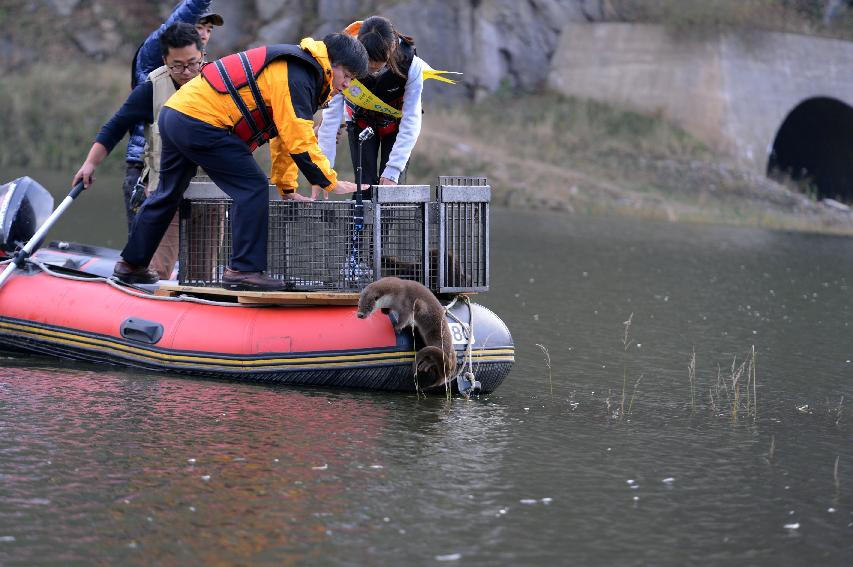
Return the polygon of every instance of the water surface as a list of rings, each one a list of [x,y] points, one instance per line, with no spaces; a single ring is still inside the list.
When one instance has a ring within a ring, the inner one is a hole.
[[[491,291],[477,298],[505,319],[517,344],[517,367],[493,396],[470,401],[399,394],[280,387],[184,378],[4,353],[0,366],[0,565],[81,564],[458,565],[847,565],[853,556],[853,444],[849,289],[851,280],[850,239],[724,227],[680,225],[494,210]],[[754,361],[756,385],[747,405],[743,374],[736,416],[731,379],[733,366]],[[90,243],[122,246],[114,218],[102,227],[78,226]],[[78,204],[82,214],[123,214],[104,187],[106,206]],[[56,235],[73,239],[72,212]],[[695,352],[695,379],[687,367]]]

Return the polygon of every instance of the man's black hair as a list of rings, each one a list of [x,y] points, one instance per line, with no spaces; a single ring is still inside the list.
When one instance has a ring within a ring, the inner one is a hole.
[[[327,48],[328,54],[332,65],[340,65],[349,71],[357,78],[363,77],[367,74],[368,68],[368,56],[365,47],[354,37],[347,34],[337,33],[333,33],[326,36],[323,41]]]
[[[165,29],[159,37],[159,41],[162,57],[166,59],[170,48],[180,48],[195,45],[199,51],[204,52],[203,43],[194,25],[184,22],[176,22]]]

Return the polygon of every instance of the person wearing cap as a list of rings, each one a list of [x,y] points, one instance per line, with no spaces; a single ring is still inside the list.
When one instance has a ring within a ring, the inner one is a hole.
[[[212,27],[224,25],[224,19],[219,15],[209,11],[211,0],[182,0],[162,25],[148,36],[139,47],[134,57],[131,72],[131,90],[147,80],[150,73],[162,65],[163,61],[159,41],[160,35],[170,26],[178,22],[184,22],[196,26],[205,52],[210,38]],[[137,123],[131,129],[126,154],[126,172],[122,188],[125,204],[129,232],[140,201],[144,198],[145,182],[141,177],[144,167],[145,132],[143,123]],[[137,189],[135,196],[133,190]]]
[[[203,67],[200,75],[191,80],[167,100],[157,119],[162,143],[159,186],[142,205],[112,276],[129,284],[155,283],[160,277],[148,266],[197,168],[201,166],[214,183],[231,198],[232,254],[221,278],[225,288],[270,291],[284,289],[284,282],[266,275],[269,210],[269,183],[276,185],[283,199],[309,200],[296,192],[300,171],[311,184],[342,195],[356,190],[353,182],[339,180],[318,145],[313,129],[313,114],[333,96],[348,87],[355,78],[366,75],[369,59],[363,45],[350,34],[328,34],[322,41],[306,38],[297,45],[268,45],[227,56]],[[254,149],[270,141],[271,169],[270,180],[251,155]]]
[[[206,46],[213,31],[214,26],[224,26],[224,20],[222,16],[217,13],[208,11],[198,18],[196,25],[196,28],[201,38],[204,45]]]

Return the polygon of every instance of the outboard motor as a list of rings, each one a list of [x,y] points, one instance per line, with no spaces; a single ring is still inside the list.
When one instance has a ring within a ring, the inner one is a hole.
[[[19,247],[23,246],[35,233],[39,227],[43,224],[53,211],[54,201],[50,193],[37,182],[28,176],[24,176],[4,185],[0,185],[0,252],[10,255]]]

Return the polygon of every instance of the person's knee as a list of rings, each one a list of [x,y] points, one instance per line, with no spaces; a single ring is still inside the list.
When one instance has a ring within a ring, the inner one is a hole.
[[[250,174],[246,180],[246,189],[245,193],[248,200],[256,200],[261,201],[269,199],[269,180],[263,172],[259,172],[256,174]]]
[[[258,170],[257,172],[250,173],[249,176],[250,182],[252,185],[256,185],[260,188],[262,185],[267,191],[269,187],[269,181],[266,175],[262,171]]]

